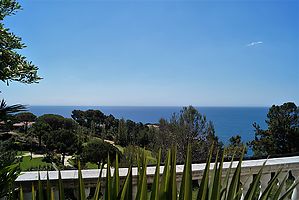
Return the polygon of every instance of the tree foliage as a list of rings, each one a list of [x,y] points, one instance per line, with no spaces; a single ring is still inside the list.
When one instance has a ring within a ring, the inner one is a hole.
[[[30,133],[38,138],[39,142],[39,146],[44,145],[47,151],[55,151],[62,154],[62,163],[66,154],[71,154],[80,151],[81,149],[82,142],[80,138],[81,134],[80,128],[77,123],[73,120],[68,118],[64,118],[63,116],[52,114],[46,114],[37,118],[36,122],[30,131]]]
[[[15,81],[29,84],[38,82],[41,78],[37,75],[38,67],[32,64],[32,62],[28,61],[25,56],[18,53],[18,51],[26,47],[22,42],[20,37],[17,36],[4,26],[4,19],[8,16],[15,15],[17,11],[21,9],[20,5],[17,1],[13,0],[0,0],[0,80],[8,85],[10,81]],[[11,114],[25,110],[25,106],[19,104],[10,106],[7,106],[4,98],[1,102],[0,115],[1,119],[0,120],[3,121],[7,120],[7,116]]]
[[[34,122],[37,118],[37,116],[30,112],[23,112],[19,113],[15,115],[14,116],[15,120],[18,122]]]
[[[266,122],[269,128],[263,131],[258,124],[254,123],[255,133],[255,139],[248,144],[253,148],[253,150],[255,155],[258,156],[278,154],[283,154],[290,153],[299,152],[299,115],[299,109],[295,103],[289,102],[279,106],[274,105],[270,108],[268,113]]]
[[[167,149],[176,143],[178,150],[177,158],[178,162],[182,162],[184,159],[184,155],[186,155],[186,144],[190,143],[192,146],[193,159],[198,161],[206,158],[206,153],[214,142],[216,146],[221,146],[215,133],[214,127],[211,121],[208,121],[204,115],[200,114],[198,110],[191,106],[182,108],[179,114],[174,113],[170,120],[161,119],[159,125],[158,134],[156,135],[155,142],[158,147],[162,147],[163,153],[165,155]]]
[[[32,62],[28,61],[25,56],[18,53],[18,50],[22,49],[26,47],[22,42],[20,37],[17,36],[13,33],[7,28],[6,29],[3,22],[5,17],[13,15],[22,8],[19,3],[13,0],[0,0],[0,80],[8,84],[10,80],[11,81],[16,81],[24,83],[33,83],[38,82],[41,78],[37,75],[38,67],[32,64]]]
[[[242,140],[241,136],[239,135],[235,135],[237,136],[233,136],[229,139],[229,143],[227,147],[226,148],[226,156],[228,157],[232,157],[234,155],[235,158],[240,158],[242,156],[242,152],[244,148],[245,154],[247,153],[246,145]]]
[[[114,141],[118,144],[120,144],[123,146],[134,145],[138,145],[144,147],[150,145],[150,139],[148,133],[149,129],[148,126],[140,122],[138,123],[131,120],[118,119],[111,115],[106,115],[99,110],[89,110],[85,111],[77,110],[73,110],[72,113],[72,118],[80,125],[88,128],[91,135]]]
[[[113,145],[110,144],[99,138],[94,138],[88,142],[85,144],[84,144],[81,156],[83,162],[89,162],[97,164],[98,168],[100,168],[100,164],[102,163],[106,163],[108,155],[110,155],[110,159],[115,157],[116,149]]]
[[[15,81],[28,84],[38,82],[41,78],[37,75],[38,67],[32,64],[32,62],[28,61],[25,56],[18,53],[19,49],[20,50],[26,47],[22,42],[20,37],[17,36],[4,26],[4,21],[5,17],[13,15],[21,8],[20,4],[14,0],[0,0],[0,80],[8,85],[10,81]],[[2,152],[3,148],[0,152],[1,157],[0,176],[0,198],[8,194],[8,199],[11,199],[10,194],[12,194],[12,185],[14,181],[17,177],[19,173],[19,169],[18,165],[12,165],[15,160],[12,160],[13,152],[9,151],[10,155],[6,155],[7,152]],[[10,106],[7,105],[4,99],[2,99],[0,107],[0,114],[1,130],[3,130],[2,125],[3,122],[6,127],[8,123],[8,118],[13,114],[25,110],[25,106],[19,104]],[[6,162],[5,166],[2,165]]]
[[[10,140],[2,141],[0,139],[0,198],[1,198],[8,195],[6,194],[11,194],[14,188],[13,183],[20,173],[19,165],[15,163],[17,163],[18,159],[16,157],[16,152],[13,148],[13,140],[9,139]]]
[[[85,111],[77,110],[73,110],[72,113],[71,117],[80,125],[89,128],[95,134],[100,134],[102,131],[103,126],[106,116],[99,110],[89,110]]]
[[[34,123],[31,129],[30,130],[30,134],[37,137],[38,139],[39,147],[41,146],[42,142],[42,137],[46,137],[46,135],[50,132],[51,128],[50,125],[44,122],[40,121],[39,121],[35,123]]]
[[[5,141],[0,141],[0,169],[9,165],[17,161],[16,156],[16,152],[17,151],[13,150],[13,140],[10,139]]]

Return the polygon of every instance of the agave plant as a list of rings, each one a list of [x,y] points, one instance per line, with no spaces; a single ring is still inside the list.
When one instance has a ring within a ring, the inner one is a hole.
[[[116,158],[114,168],[114,175],[111,174],[111,167],[110,158],[108,158],[105,182],[105,191],[103,196],[100,195],[101,187],[101,181],[103,165],[102,165],[93,199],[96,200],[102,199],[107,200],[130,200],[134,199],[139,200],[177,200],[187,200],[194,199],[192,181],[192,173],[191,146],[188,144],[187,151],[181,183],[179,189],[177,184],[176,163],[176,146],[169,150],[166,157],[163,173],[164,174],[160,175],[161,149],[158,154],[156,169],[154,176],[151,191],[148,191],[147,184],[147,174],[146,174],[148,159],[144,152],[137,157],[138,163],[137,192],[135,196],[132,191],[132,166],[128,167],[128,172],[120,188],[120,182],[118,156]],[[282,193],[287,177],[285,177],[276,190],[274,189],[282,170],[278,171],[270,181],[264,191],[260,194],[260,186],[259,184],[265,164],[261,167],[258,173],[251,184],[246,194],[242,194],[241,182],[240,179],[241,173],[242,155],[236,168],[232,168],[233,158],[230,165],[225,174],[223,173],[224,153],[220,156],[217,155],[213,168],[211,171],[212,148],[208,157],[195,199],[200,200],[237,200],[241,199],[248,200],[252,200],[256,199],[265,200],[269,199],[274,200],[283,200],[288,198],[298,183],[297,181],[286,191]],[[78,198],[82,200],[86,199],[84,188],[84,183],[79,162],[78,175]],[[63,183],[59,171],[59,179],[58,184],[60,200],[64,199]],[[42,192],[43,189],[40,180],[38,182],[37,199],[43,199]],[[32,186],[32,199],[35,199],[35,191],[33,183]],[[52,193],[47,195],[47,199],[53,199]],[[24,196],[22,193],[22,187],[20,187],[20,199]],[[47,193],[49,193],[49,184],[47,179]]]

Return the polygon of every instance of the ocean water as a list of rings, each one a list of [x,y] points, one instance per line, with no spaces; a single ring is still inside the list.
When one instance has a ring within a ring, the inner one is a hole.
[[[254,139],[254,129],[252,125],[255,122],[259,124],[262,128],[268,128],[265,122],[267,114],[269,108],[265,107],[197,107],[200,113],[206,115],[207,119],[213,122],[215,128],[216,134],[223,143],[227,143],[230,137],[237,134],[241,135],[243,140],[247,142]],[[114,106],[40,106],[30,106],[28,110],[38,116],[45,114],[58,114],[70,118],[71,116],[71,112],[76,109],[82,110],[93,109],[98,109],[107,115],[111,114],[118,118],[123,118],[132,120],[137,122],[148,123],[157,123],[160,118],[164,118],[169,119],[175,111],[178,113],[181,109],[181,107],[148,107]]]

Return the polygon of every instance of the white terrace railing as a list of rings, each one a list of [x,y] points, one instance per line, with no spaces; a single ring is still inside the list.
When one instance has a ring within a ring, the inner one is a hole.
[[[285,157],[268,159],[264,168],[261,179],[260,188],[262,192],[265,189],[272,176],[280,169],[282,169],[281,175],[278,179],[280,182],[286,174],[289,174],[289,180],[293,181],[299,179],[299,156],[295,156],[291,157]],[[262,165],[266,160],[264,159],[260,159],[258,160],[247,160],[242,162],[241,178],[243,194],[247,192],[255,174],[257,174]],[[16,180],[17,184],[22,184],[25,195],[25,199],[31,199],[31,186],[33,182],[37,186],[38,176],[38,171],[32,172],[23,172]],[[90,195],[93,192],[98,180],[99,173],[99,169],[94,169],[90,170],[82,170],[82,175],[84,180],[86,196]],[[61,174],[65,189],[73,189],[75,196],[78,183],[78,170],[63,170]],[[192,164],[192,175],[193,183],[196,184],[201,180],[205,166],[205,163],[201,164]],[[49,171],[49,176],[55,195],[58,195],[57,183],[58,181],[58,171]],[[178,188],[179,188],[182,177],[184,165],[176,165],[177,178],[176,176]],[[155,172],[155,167],[147,167],[147,180],[148,184],[152,184]],[[136,194],[137,186],[137,168],[133,168],[133,194]],[[120,177],[123,182],[129,169],[126,168],[120,168],[119,171]],[[297,186],[292,194],[292,200],[299,200],[299,186]],[[40,171],[40,179],[44,181],[47,179],[47,171]],[[226,171],[229,168],[230,162],[225,162],[223,168],[223,174],[225,177]],[[102,173],[102,179],[104,180],[106,173],[105,168]],[[232,168],[236,168],[238,162],[233,162]],[[162,165],[159,171],[162,175],[164,167]],[[213,168],[214,164],[211,164],[211,169]],[[101,188],[104,190],[105,185]],[[113,168],[112,173],[113,175]]]

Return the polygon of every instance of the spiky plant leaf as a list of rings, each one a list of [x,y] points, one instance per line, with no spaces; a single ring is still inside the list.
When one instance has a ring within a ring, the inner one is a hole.
[[[295,188],[299,183],[298,179],[297,181],[295,181],[292,185],[279,199],[279,200],[283,200],[288,199],[288,198],[292,193]]]
[[[51,187],[49,177],[49,173],[47,170],[47,175],[46,188],[46,192],[47,200],[51,200]]]
[[[176,156],[177,152],[176,152],[177,150],[175,144],[172,148],[171,155],[171,167],[170,180],[169,191],[169,195],[170,195],[172,200],[176,200],[177,198],[177,194],[176,177]]]
[[[80,200],[82,200],[86,199],[85,190],[84,183],[82,175],[81,166],[80,159],[78,162],[78,172],[79,188],[78,188]]]
[[[158,199],[159,195],[159,186],[160,180],[159,182],[160,178],[160,171],[161,155],[161,148],[160,148],[158,153],[158,157],[156,167],[155,175],[154,180],[152,186],[151,192],[151,196],[150,200],[154,200]]]
[[[20,104],[16,104],[14,105],[8,106],[5,100],[3,98],[0,102],[0,121],[6,121],[8,116],[9,115],[24,111],[28,110],[27,109],[26,106]]]
[[[112,189],[113,191],[112,193],[113,197],[111,198],[116,199],[119,192],[119,187],[120,187],[119,183],[120,181],[119,172],[119,168],[118,153],[116,153],[115,166],[114,174],[113,179],[113,185]]]
[[[206,164],[203,174],[200,184],[199,190],[197,196],[197,200],[206,200],[208,193],[209,176],[210,165],[212,156],[213,149],[213,145],[212,145]]]
[[[221,198],[224,199],[228,199],[226,198],[228,194],[229,184],[229,179],[231,171],[234,158],[235,153],[234,155],[233,153],[229,167],[227,170],[226,175],[224,181],[223,189],[222,189],[223,191],[221,193]]]
[[[58,182],[59,196],[59,200],[64,200],[65,199],[64,192],[63,184],[62,181],[61,172],[59,169],[58,174]]]
[[[215,184],[214,183],[216,177],[217,179],[216,175],[217,177],[218,165],[218,157],[219,151],[217,151],[216,155],[216,159],[214,165],[214,167],[211,173],[210,179],[209,190],[208,195],[208,199],[212,199],[213,193],[214,191],[214,194],[216,189],[217,191],[217,185]]]
[[[35,194],[35,189],[34,184],[32,181],[31,188],[31,192],[32,200],[35,200],[36,199]]]
[[[38,172],[38,192],[37,190],[38,194],[38,198],[39,200],[43,200],[43,189],[42,184],[40,178],[40,172]]]
[[[130,196],[130,193],[133,191],[130,191],[130,186],[132,179],[132,167],[130,166],[128,170],[128,172],[124,183],[121,189],[121,191],[118,195],[117,200],[132,200],[132,196]]]
[[[145,159],[142,166],[142,173],[141,177],[142,179],[141,186],[137,186],[141,188],[140,192],[140,196],[138,197],[136,197],[136,199],[143,200],[147,200],[147,173],[146,175],[147,169],[147,159],[145,156],[144,160]]]
[[[24,200],[24,196],[23,187],[24,186],[20,185],[19,192],[19,196],[20,200]]]
[[[142,149],[142,151],[139,155],[140,159],[137,161],[138,167],[139,165],[138,174],[138,179],[137,194],[135,199],[146,199],[147,197],[147,178],[146,174],[147,166],[147,161],[148,163],[147,157],[145,153],[145,149]]]
[[[171,159],[171,152],[172,151],[168,150],[165,163],[164,166],[163,174],[162,176],[160,188],[160,192],[159,199],[161,200],[165,200],[167,199],[168,187],[170,180],[170,171],[171,163],[170,165]]]
[[[130,168],[131,173],[129,175],[128,187],[126,195],[126,199],[128,200],[132,200],[133,198],[133,177],[132,164],[132,160],[129,162],[131,163]]]
[[[272,198],[274,200],[278,200],[281,193],[283,189],[283,187],[288,177],[288,174],[286,174],[281,182],[280,184],[279,182],[279,187],[278,188],[274,194]]]
[[[55,200],[55,197],[54,190],[55,189],[51,188],[51,200]]]
[[[6,197],[7,198],[13,198],[13,194],[14,192],[12,191],[14,187],[13,186],[15,180],[16,180],[20,173],[19,166],[18,164],[12,164],[14,165],[5,166],[1,168],[0,169],[0,198]]]
[[[101,169],[100,170],[98,179],[94,195],[93,199],[95,200],[99,200],[100,198],[101,181],[102,173],[104,165],[104,161],[101,165]]]
[[[106,181],[105,192],[104,199],[107,200],[111,200],[112,198],[112,188],[111,167],[109,153],[108,155],[107,167],[106,174]]]
[[[187,200],[192,199],[192,165],[191,150],[191,146],[189,143],[187,149],[187,154],[184,166],[184,169],[183,174],[182,181],[180,189],[179,200]]]
[[[144,149],[138,148],[137,149],[136,159],[137,163],[137,193],[135,198],[136,198],[140,196],[141,188],[139,187],[142,183],[142,164],[144,156]]]
[[[258,192],[260,185],[259,186],[261,176],[262,174],[263,169],[267,161],[267,159],[263,164],[258,173],[251,184],[244,198],[244,200],[249,200],[253,199],[255,194]]]
[[[244,154],[244,147],[243,150],[242,155],[241,155],[236,169],[235,170],[231,181],[230,184],[228,192],[227,199],[234,199],[240,195],[242,194],[240,190],[240,182],[241,166]]]
[[[263,193],[262,192],[260,199],[258,200],[266,200],[270,198],[270,195],[273,188],[276,183],[277,179],[280,174],[282,170],[281,168],[270,181],[267,186]]]
[[[223,151],[222,157],[219,164],[219,166],[217,162],[218,167],[214,176],[213,186],[212,195],[212,199],[216,200],[220,200],[221,198],[221,190],[222,185],[221,181],[222,177],[222,173],[224,158],[224,153]],[[215,163],[216,165],[216,162]]]

